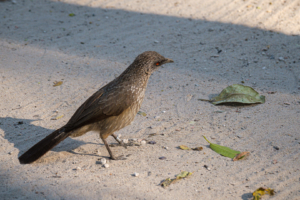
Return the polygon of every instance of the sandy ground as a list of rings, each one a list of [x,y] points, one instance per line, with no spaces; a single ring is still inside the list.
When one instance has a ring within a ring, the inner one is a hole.
[[[300,136],[299,132],[300,102],[300,2],[296,0],[275,1],[257,0],[209,0],[203,1],[181,0],[153,0],[149,1],[135,0],[120,1],[112,0],[69,0],[53,1],[47,0],[15,1],[0,2],[0,190],[0,199],[215,199],[250,199],[254,190],[261,186],[274,188],[277,193],[273,199],[300,199]],[[138,114],[133,124],[117,132],[124,138],[134,138],[152,140],[157,143],[125,148],[113,147],[115,154],[131,155],[125,161],[109,161],[109,168],[103,168],[98,160],[109,155],[97,134],[90,133],[78,138],[68,138],[38,161],[30,165],[19,165],[18,156],[54,130],[65,124],[76,109],[99,88],[119,75],[133,60],[137,55],[148,50],[154,50],[166,57],[174,59],[175,63],[166,65],[151,76],[141,110],[147,114],[146,118]],[[217,106],[197,100],[201,98],[210,98],[227,86],[242,82],[266,96],[266,104],[247,106]],[[206,136],[212,142],[241,151],[250,151],[251,155],[248,160],[235,162],[212,151],[201,135]],[[174,176],[184,170],[194,172],[191,177],[176,183],[165,189],[158,185],[163,179]],[[179,145],[204,148],[202,152],[178,150]],[[54,81],[64,81],[61,86],[53,87]],[[54,115],[65,116],[57,120],[50,120]],[[208,165],[211,170],[207,170],[203,165]],[[164,155],[167,160],[159,160]],[[133,173],[140,173],[134,178]],[[158,134],[149,138],[152,133]],[[70,13],[76,14],[71,18]]]

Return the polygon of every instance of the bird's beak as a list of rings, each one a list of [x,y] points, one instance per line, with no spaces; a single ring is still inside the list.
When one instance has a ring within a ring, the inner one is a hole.
[[[173,63],[174,61],[172,59],[166,58],[165,64],[166,63]]]

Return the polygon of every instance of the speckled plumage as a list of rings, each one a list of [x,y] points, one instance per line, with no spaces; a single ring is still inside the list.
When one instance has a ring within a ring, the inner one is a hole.
[[[129,67],[118,77],[100,89],[84,102],[77,110],[66,125],[55,131],[35,145],[22,155],[19,158],[20,163],[25,164],[33,162],[39,158],[63,140],[69,136],[73,137],[77,137],[82,135],[89,131],[97,131],[104,143],[112,159],[116,159],[113,155],[105,139],[110,135],[113,135],[114,132],[119,130],[130,124],[139,110],[144,98],[145,92],[150,75],[160,66],[166,63],[174,62],[170,59],[165,58],[156,52],[152,51],[148,51],[139,55]]]

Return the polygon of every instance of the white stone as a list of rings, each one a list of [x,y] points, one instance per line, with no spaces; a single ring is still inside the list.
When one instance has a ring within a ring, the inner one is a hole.
[[[101,158],[100,163],[103,165],[107,163],[107,160],[105,158]]]
[[[107,163],[103,165],[103,167],[108,168],[109,168],[109,164]]]
[[[136,177],[140,176],[139,175],[139,173],[135,172],[133,175]]]

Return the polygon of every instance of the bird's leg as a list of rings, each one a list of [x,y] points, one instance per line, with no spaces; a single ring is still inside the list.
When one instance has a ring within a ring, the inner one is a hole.
[[[114,133],[110,134],[112,135],[112,138],[113,136],[115,140],[122,146],[126,149],[127,149],[127,145],[120,140]]]
[[[107,142],[104,138],[101,138],[103,142],[104,143],[106,148],[109,153],[111,159],[114,160],[122,160],[127,159],[122,156],[116,157],[115,157],[112,152]]]
[[[120,144],[122,144],[122,142],[114,133],[110,134],[112,135],[112,138],[113,136],[115,140]]]

